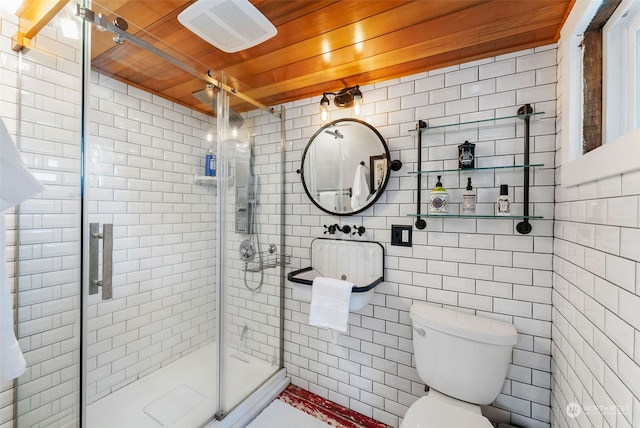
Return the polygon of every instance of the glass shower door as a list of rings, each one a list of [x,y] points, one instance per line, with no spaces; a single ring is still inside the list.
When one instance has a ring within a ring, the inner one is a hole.
[[[92,29],[91,68],[86,86],[89,99],[86,105],[87,131],[85,150],[85,272],[85,380],[86,428],[145,427],[197,427],[213,417],[217,403],[216,360],[216,187],[210,183],[200,184],[194,177],[203,174],[205,155],[215,133],[215,118],[186,108],[151,92],[116,80],[94,67],[101,62],[101,52],[114,49],[122,52],[112,57],[109,67],[127,67],[132,81],[144,81],[152,71],[144,62],[151,54],[130,43],[113,43],[113,34]],[[93,8],[96,13],[100,6],[94,3]]]
[[[233,93],[222,92],[219,98],[219,150],[222,175],[220,184],[221,228],[219,241],[225,245],[221,249],[221,311],[223,322],[221,333],[221,358],[220,369],[221,387],[220,414],[226,414],[276,373],[282,366],[282,299],[283,281],[282,266],[285,262],[282,211],[282,202],[284,155],[282,118],[272,110],[262,107],[257,103],[251,105]],[[228,79],[240,93],[255,93],[244,87],[234,78],[221,74],[222,85]],[[235,109],[245,112],[240,115],[234,113]]]

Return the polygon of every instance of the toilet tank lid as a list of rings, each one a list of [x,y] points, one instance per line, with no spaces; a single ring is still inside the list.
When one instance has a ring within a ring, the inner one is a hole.
[[[515,345],[517,342],[517,332],[514,326],[508,323],[484,317],[469,314],[449,309],[439,307],[422,302],[415,302],[410,309],[410,316],[414,323],[439,331],[466,339],[489,344],[504,345]]]

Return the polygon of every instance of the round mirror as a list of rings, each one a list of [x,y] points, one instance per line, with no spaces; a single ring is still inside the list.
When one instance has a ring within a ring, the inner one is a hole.
[[[380,197],[387,183],[389,175],[389,151],[386,143],[378,131],[370,125],[362,121],[354,119],[339,119],[322,127],[312,136],[303,154],[301,171],[302,183],[307,194],[314,204],[327,213],[338,215],[351,215],[363,211],[372,205]]]

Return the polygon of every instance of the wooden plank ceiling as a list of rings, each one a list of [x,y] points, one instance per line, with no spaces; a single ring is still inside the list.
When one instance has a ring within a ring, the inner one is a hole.
[[[119,15],[128,22],[130,32],[184,60],[204,74],[209,70],[222,71],[235,78],[229,84],[268,106],[314,96],[320,97],[323,91],[337,91],[346,86],[364,85],[451,65],[552,43],[558,39],[561,26],[575,0],[365,0],[250,0],[277,27],[278,33],[275,37],[255,47],[232,54],[223,52],[205,42],[180,24],[177,15],[194,1],[174,0],[97,0],[92,9],[112,18]],[[126,42],[116,46],[108,33],[94,31],[92,48],[93,68],[121,80],[202,111],[211,111],[209,107],[197,100],[191,93],[205,88],[205,82]]]

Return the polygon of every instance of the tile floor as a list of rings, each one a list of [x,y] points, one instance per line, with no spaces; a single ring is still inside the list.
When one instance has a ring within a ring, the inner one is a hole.
[[[249,424],[247,428],[279,428],[283,427],[294,428],[324,428],[328,427],[345,428],[389,428],[388,426],[340,405],[327,400],[293,385],[289,385],[272,403]]]

